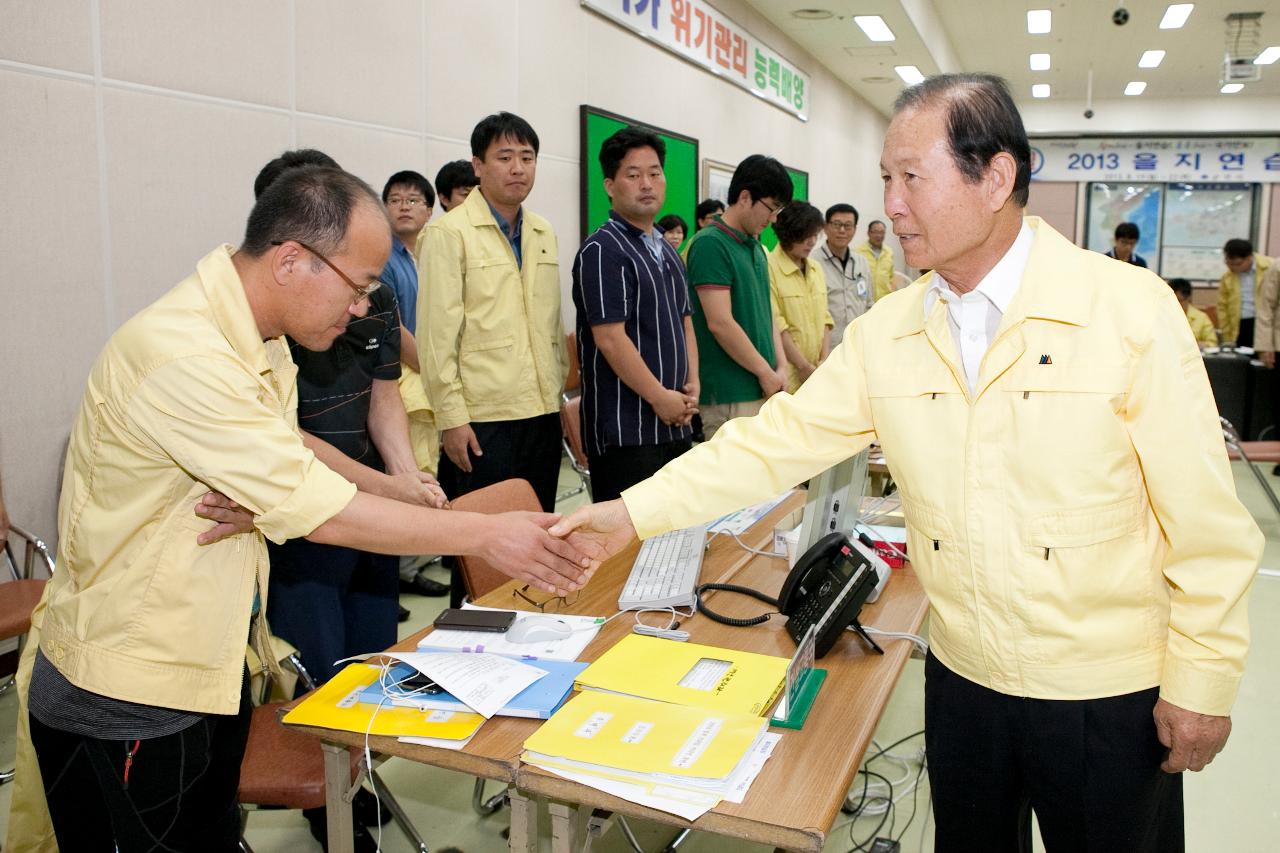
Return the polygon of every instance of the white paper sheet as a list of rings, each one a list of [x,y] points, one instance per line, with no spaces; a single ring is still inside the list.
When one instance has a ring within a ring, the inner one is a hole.
[[[782,733],[764,732],[756,742],[750,751],[739,764],[730,778],[730,789],[724,796],[725,800],[738,804],[742,803],[750,787],[761,771],[782,737]]]
[[[668,786],[658,786],[653,794],[644,786],[572,771],[559,767],[533,764],[549,772],[631,802],[677,815],[692,822],[714,807],[719,801],[719,795],[705,795]]]
[[[789,490],[775,497],[724,516],[712,523],[708,529],[708,533],[730,533],[741,535],[794,492]]]
[[[432,631],[418,643],[419,652],[436,651],[452,651],[472,653],[488,653],[515,658],[568,661],[577,660],[591,641],[595,638],[604,621],[604,617],[570,615],[555,613],[546,614],[519,612],[515,624],[526,618],[553,618],[566,622],[574,631],[563,639],[547,640],[530,643],[515,643],[507,640],[503,633],[474,631]],[[497,609],[463,605],[468,609],[492,610]]]
[[[531,684],[546,675],[546,671],[499,655],[453,652],[384,652],[379,655],[402,661],[415,668],[477,713],[488,719]],[[366,659],[373,656],[367,655],[352,659]]]

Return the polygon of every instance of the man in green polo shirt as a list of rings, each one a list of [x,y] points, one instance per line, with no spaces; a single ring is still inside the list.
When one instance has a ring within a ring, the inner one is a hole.
[[[729,206],[693,237],[688,252],[687,268],[689,285],[697,297],[692,299],[693,321],[700,357],[701,411],[704,433],[708,439],[729,419],[757,414],[765,399],[785,388],[787,379],[780,334],[772,316],[766,255],[757,237],[775,219],[778,211],[792,201],[793,185],[784,167],[775,159],[759,154],[749,156],[737,166],[729,187]]]

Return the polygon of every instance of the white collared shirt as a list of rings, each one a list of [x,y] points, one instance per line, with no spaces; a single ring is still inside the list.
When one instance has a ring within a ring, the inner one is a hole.
[[[951,334],[957,345],[960,360],[971,394],[975,392],[981,361],[997,331],[1001,320],[1018,289],[1031,252],[1034,234],[1024,222],[1012,246],[974,289],[962,295],[955,292],[936,270],[924,300],[924,312],[927,319],[940,297],[946,303]]]

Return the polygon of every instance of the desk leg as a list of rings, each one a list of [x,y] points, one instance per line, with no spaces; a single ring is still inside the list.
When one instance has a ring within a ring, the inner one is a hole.
[[[351,760],[347,747],[321,742],[324,758],[328,849],[329,853],[354,853],[351,803],[344,798],[350,786]]]
[[[538,817],[537,802],[522,793],[512,784],[508,789],[511,818],[509,837],[509,853],[538,853]]]
[[[578,848],[586,816],[590,815],[590,810],[576,805],[551,801],[547,806],[551,817],[552,847],[553,853],[574,853]]]

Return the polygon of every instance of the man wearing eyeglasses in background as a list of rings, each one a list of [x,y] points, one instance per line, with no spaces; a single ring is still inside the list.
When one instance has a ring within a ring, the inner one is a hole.
[[[532,513],[488,515],[431,509],[363,493],[306,449],[297,431],[296,370],[281,335],[315,351],[327,350],[361,314],[390,253],[391,230],[378,195],[362,181],[338,169],[311,166],[288,169],[268,185],[250,213],[241,247],[219,246],[198,262],[194,273],[118,329],[94,364],[70,439],[61,494],[58,566],[37,607],[18,673],[19,709],[15,802],[22,801],[22,824],[9,841],[51,850],[51,837],[39,827],[36,794],[42,787],[61,850],[235,850],[240,829],[236,795],[251,713],[244,653],[247,640],[273,670],[262,612],[271,573],[264,542],[298,539],[380,553],[476,554],[543,593],[571,594],[585,583],[592,563],[574,544],[546,533],[556,516]],[[217,489],[233,504],[206,505],[208,490]],[[212,529],[192,513],[219,522]]]
[[[382,196],[395,236],[390,257],[381,277],[394,290],[400,314],[400,364],[399,391],[408,419],[410,442],[418,469],[434,476],[437,472],[439,453],[439,436],[430,402],[420,375],[416,339],[416,313],[418,290],[418,277],[415,253],[418,239],[433,211],[437,195],[426,177],[416,171],[404,170],[391,175],[384,186]],[[425,567],[436,559],[434,555],[407,555],[400,559],[401,591],[427,596],[442,596],[448,593],[449,586],[427,576]],[[406,621],[410,612],[401,606],[399,621]]]
[[[693,237],[687,250],[687,278],[694,297],[691,301],[699,361],[702,425],[708,440],[722,424],[733,418],[756,414],[766,399],[786,387],[788,377],[780,333],[771,311],[769,274],[765,252],[758,237],[792,199],[793,187],[785,168],[774,158],[758,154],[749,156],[738,165],[729,186],[730,204]]]
[[[837,346],[843,338],[846,326],[869,309],[875,300],[869,267],[865,258],[849,248],[856,231],[859,213],[851,204],[837,203],[828,208],[825,214],[825,243],[817,247],[812,257],[823,270],[827,287],[828,309],[835,323],[831,333],[831,347]]]

